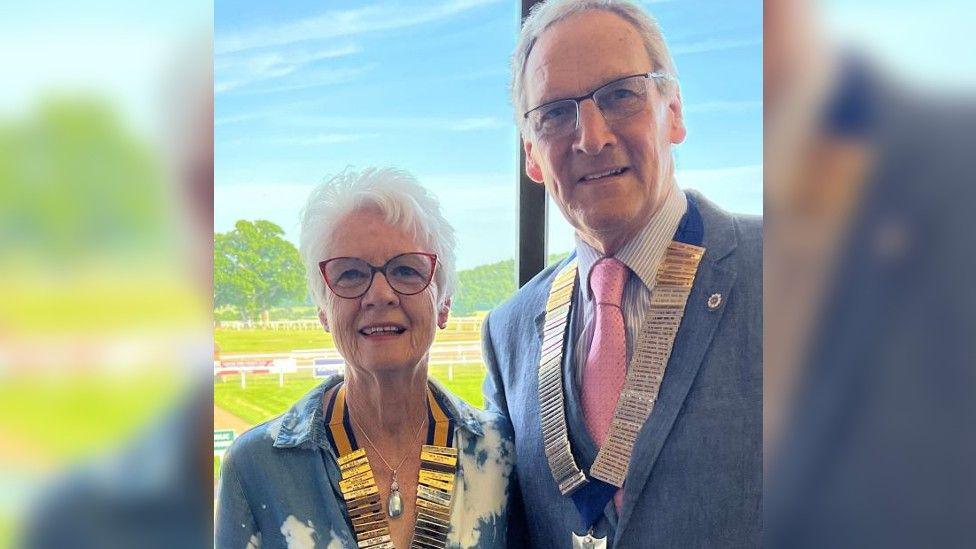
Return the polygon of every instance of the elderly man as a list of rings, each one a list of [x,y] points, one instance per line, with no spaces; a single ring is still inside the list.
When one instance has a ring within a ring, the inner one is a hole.
[[[576,253],[539,274],[485,319],[483,336],[489,373],[485,383],[486,402],[509,416],[515,429],[517,470],[527,521],[527,536],[533,547],[748,547],[760,545],[762,417],[762,227],[760,219],[727,214],[698,194],[677,187],[671,148],[685,139],[681,99],[675,69],[656,22],[641,8],[631,3],[590,0],[551,1],[536,6],[524,23],[513,61],[513,99],[525,149],[527,175],[544,186],[576,233]]]

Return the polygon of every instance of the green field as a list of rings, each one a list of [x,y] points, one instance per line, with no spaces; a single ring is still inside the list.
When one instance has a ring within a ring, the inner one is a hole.
[[[255,425],[283,413],[302,396],[323,380],[312,377],[310,370],[302,370],[298,373],[284,376],[284,386],[279,388],[279,376],[275,374],[263,375],[249,375],[246,379],[246,388],[242,389],[238,375],[225,376],[214,381],[214,404],[250,424]],[[442,383],[448,389],[476,407],[481,408],[483,404],[481,387],[486,370],[480,365],[455,365],[453,381],[448,380],[448,365],[439,365],[430,367],[430,376]]]

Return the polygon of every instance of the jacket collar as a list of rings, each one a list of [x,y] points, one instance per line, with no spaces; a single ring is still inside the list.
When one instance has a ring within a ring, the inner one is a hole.
[[[274,440],[273,447],[278,448],[296,448],[309,449],[322,448],[331,449],[326,433],[323,410],[323,396],[331,389],[343,381],[343,375],[332,375],[304,396],[282,415],[271,421],[270,432]],[[458,426],[479,437],[484,435],[483,427],[477,415],[477,410],[446,390],[436,381],[429,379],[430,386],[444,406],[445,411]]]
[[[703,235],[701,245],[707,250],[702,260],[713,263],[719,263],[733,252],[737,246],[736,229],[733,216],[720,208],[695,190],[686,189],[685,193],[689,200],[694,202],[701,218]],[[679,232],[683,229],[680,225]]]

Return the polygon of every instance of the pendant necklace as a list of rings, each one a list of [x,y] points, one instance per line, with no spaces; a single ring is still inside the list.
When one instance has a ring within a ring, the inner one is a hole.
[[[393,468],[355,421],[347,400],[345,385],[341,385],[331,395],[325,406],[326,435],[335,453],[340,475],[338,486],[346,505],[346,514],[357,541],[355,546],[372,549],[394,549],[389,524],[403,514],[404,508],[398,480],[399,470],[405,462],[405,457]],[[455,423],[429,386],[426,391],[426,415],[418,429],[418,437],[425,431],[424,427],[429,426],[427,443],[421,446],[419,456],[414,531],[410,549],[434,549],[447,547],[454,490],[458,471],[458,450],[453,447]],[[369,447],[392,474],[387,509],[383,509],[380,493],[366,451]],[[364,447],[359,446],[353,431],[358,429],[361,433]]]
[[[387,503],[387,514],[392,520],[402,515],[403,509],[402,499],[399,491],[399,487],[397,479],[397,473],[400,468],[405,462],[411,452],[407,451],[396,467],[392,467],[375,445],[370,439],[365,429],[350,414],[350,418],[362,433],[366,441],[387,468],[392,474],[390,489],[390,494]],[[427,413],[424,417],[412,441],[415,444],[427,422]]]

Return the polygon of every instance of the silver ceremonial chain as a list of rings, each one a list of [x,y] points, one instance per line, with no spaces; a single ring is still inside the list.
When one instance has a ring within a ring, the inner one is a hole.
[[[392,471],[392,481],[390,487],[390,494],[387,504],[387,513],[390,518],[397,518],[402,514],[403,508],[397,480],[397,471],[404,463],[411,453],[407,452],[398,464],[396,468],[391,467],[389,463],[375,445],[370,439],[366,431],[355,419],[355,414],[351,414],[350,418],[355,426],[361,431],[366,441],[379,457],[388,470]],[[420,434],[427,422],[428,416],[426,412],[417,431],[413,438],[414,444],[419,438]]]

